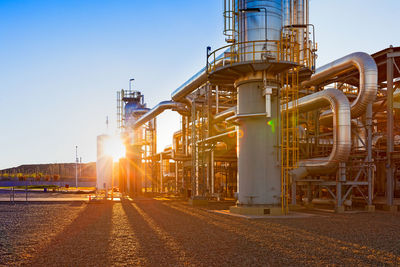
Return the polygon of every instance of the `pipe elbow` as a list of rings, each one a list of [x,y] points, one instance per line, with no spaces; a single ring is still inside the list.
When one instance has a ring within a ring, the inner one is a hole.
[[[349,71],[355,68],[359,71],[359,92],[355,100],[351,104],[351,114],[352,118],[356,118],[362,116],[365,112],[367,105],[373,102],[376,98],[378,86],[377,87],[378,77],[378,71],[377,66],[373,58],[369,54],[362,52],[356,52],[336,60],[317,69],[316,73],[307,81],[304,81],[301,85],[302,87],[306,87],[318,85],[344,72]],[[332,111],[328,111],[323,114],[323,117],[328,117],[332,116]]]

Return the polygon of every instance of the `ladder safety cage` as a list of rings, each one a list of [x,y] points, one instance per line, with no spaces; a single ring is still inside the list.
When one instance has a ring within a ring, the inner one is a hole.
[[[235,36],[238,32],[236,29],[237,13],[236,9],[235,0],[224,0],[224,10],[223,14],[224,20],[224,30],[223,32],[226,37],[225,41],[228,43],[235,43]]]

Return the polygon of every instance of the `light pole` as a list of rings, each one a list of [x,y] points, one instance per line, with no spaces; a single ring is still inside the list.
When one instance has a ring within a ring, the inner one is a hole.
[[[261,12],[261,10],[263,10],[265,14],[265,40],[268,41],[267,34],[267,9],[263,7],[259,7],[261,8],[251,8],[239,9],[239,12],[244,13],[252,13]]]
[[[76,185],[76,190],[78,190],[78,160],[79,162],[78,157],[78,146],[76,146],[76,160],[75,165],[76,173],[75,171]]]

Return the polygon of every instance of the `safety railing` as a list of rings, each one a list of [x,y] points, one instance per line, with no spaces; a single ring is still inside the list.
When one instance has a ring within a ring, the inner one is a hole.
[[[214,51],[208,56],[207,63],[207,70],[209,73],[214,71],[221,67],[238,63],[262,61],[274,60],[277,62],[287,61],[294,62],[299,60],[298,56],[299,50],[298,52],[299,47],[297,43],[288,41],[264,40],[258,40],[256,41],[251,41],[236,43],[224,46]]]
[[[207,72],[211,73],[223,67],[230,66],[239,63],[253,63],[263,61],[267,62],[272,61],[277,63],[282,62],[289,62],[304,66],[310,69],[313,69],[313,62],[314,54],[312,50],[307,48],[300,50],[299,44],[289,38],[282,38],[282,40],[263,40],[251,41],[236,43],[224,46],[214,51],[208,55],[207,62]],[[305,56],[300,57],[301,53]]]

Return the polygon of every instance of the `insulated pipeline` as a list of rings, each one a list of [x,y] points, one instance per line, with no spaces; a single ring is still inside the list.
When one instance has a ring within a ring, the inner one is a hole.
[[[300,112],[305,112],[328,106],[330,106],[333,116],[333,147],[331,153],[328,157],[308,159],[299,161],[299,167],[292,172],[298,180],[310,173],[318,174],[330,172],[336,169],[339,162],[343,162],[348,159],[351,149],[351,124],[350,105],[346,96],[339,90],[331,88],[306,96],[297,100],[296,107]],[[290,111],[295,108],[294,103],[290,102],[287,108],[283,106],[282,108],[282,112]]]
[[[181,103],[179,103],[172,101],[162,101],[148,112],[142,116],[137,120],[133,126],[134,130],[135,129],[146,123],[152,119],[153,119],[164,111],[168,109],[169,109],[177,111],[181,111],[185,110],[185,105]]]
[[[214,116],[213,121],[214,123],[222,121],[229,117],[234,116],[236,113],[237,107],[235,106],[230,108],[229,108],[219,113]]]
[[[304,87],[317,86],[330,79],[356,68],[359,72],[359,92],[356,99],[351,104],[351,118],[357,118],[365,114],[367,105],[375,100],[377,93],[377,89],[378,73],[377,66],[373,58],[368,54],[361,52],[355,52],[332,62],[317,69],[315,74],[311,76],[309,80],[302,82],[301,86]],[[321,123],[323,123],[331,121],[332,111],[326,111],[321,116]]]

